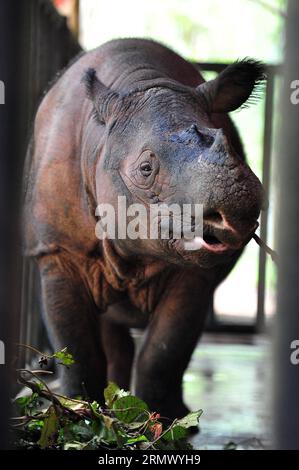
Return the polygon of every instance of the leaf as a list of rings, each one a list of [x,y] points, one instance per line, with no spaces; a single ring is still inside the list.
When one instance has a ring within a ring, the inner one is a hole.
[[[72,354],[68,353],[67,348],[66,348],[54,353],[52,357],[60,360],[62,364],[68,367],[74,364],[75,362],[73,357]]]
[[[32,395],[28,396],[23,396],[15,399],[14,402],[19,408],[21,413],[23,414],[28,403],[30,403],[30,401],[32,397]]]
[[[33,419],[26,426],[29,431],[36,431],[40,432],[44,425],[44,421],[42,420],[37,419]]]
[[[104,392],[104,396],[106,405],[110,408],[112,407],[113,403],[117,397],[117,395],[120,391],[120,388],[115,383],[111,382],[110,381],[108,385],[105,389]]]
[[[116,400],[113,404],[112,408],[116,417],[124,423],[131,423],[134,421],[145,421],[148,417],[148,407],[146,403],[140,399],[134,396],[130,395],[128,396],[122,397]]]
[[[173,441],[186,438],[188,433],[187,432],[186,428],[183,427],[179,425],[174,425],[169,431],[163,435],[163,439],[167,441]]]
[[[117,398],[119,398],[127,396],[131,396],[131,393],[127,391],[123,390],[125,389],[120,389],[118,393],[117,394]]]
[[[94,436],[89,442],[81,444],[81,448],[78,450],[99,450],[97,449],[104,447],[102,446],[101,445],[101,440],[98,436]]]
[[[119,449],[123,449],[125,444],[127,441],[127,435],[119,430],[116,430],[115,433],[117,445]]]
[[[61,405],[65,407],[73,410],[74,411],[86,410],[86,404],[70,399],[69,399],[66,397],[59,396],[58,398]]]
[[[35,392],[28,396],[23,396],[18,398],[14,400],[15,404],[19,407],[20,411],[21,414],[25,414],[31,416],[33,411],[37,408],[38,404],[39,397],[37,393],[35,393]]]
[[[73,442],[68,442],[64,444],[63,449],[64,450],[83,450],[83,449],[86,445],[86,443],[84,443],[75,441]]]
[[[112,408],[114,402],[118,399],[122,397],[129,396],[131,395],[130,392],[120,389],[118,385],[112,382],[109,382],[109,383],[105,390],[104,391],[105,402],[108,407]]]
[[[236,450],[238,446],[235,442],[231,441],[230,441],[224,445],[223,450]]]
[[[102,415],[99,404],[95,401],[93,401],[90,405],[91,408],[93,413],[97,418],[101,418],[102,416]]]
[[[68,425],[64,428],[64,440],[65,442],[70,441],[86,442],[90,440],[94,435],[94,433],[90,425],[86,424],[84,421],[80,421],[77,423],[72,423]]]
[[[146,436],[145,435],[141,435],[139,436],[127,439],[126,444],[126,445],[130,445],[141,442],[148,442],[148,440]]]
[[[194,426],[198,426],[199,419],[202,414],[202,409],[197,411],[191,412],[183,418],[176,420],[174,425],[168,432],[163,435],[163,439],[167,441],[177,441],[183,439],[185,439],[188,435],[187,429]]]
[[[126,423],[126,428],[132,431],[136,430],[141,427],[144,426],[144,421],[141,422],[135,421],[131,423]]]
[[[176,425],[178,425],[184,428],[188,428],[193,426],[197,426],[199,421],[199,419],[203,412],[203,410],[199,410],[197,411],[191,412],[183,418],[176,420]]]
[[[95,435],[93,439],[97,438],[99,442],[102,442],[106,444],[116,444],[117,442],[117,437],[114,429],[111,422],[111,426],[107,427],[105,424],[104,419],[104,414],[102,418],[93,420],[92,425],[92,429]]]
[[[186,438],[182,438],[174,440],[165,440],[164,437],[155,442],[155,448],[158,450],[184,450],[193,449],[192,445],[187,442]]]
[[[115,421],[116,421],[115,419],[109,416],[103,414],[101,417],[106,427],[106,428],[110,429]]]
[[[44,424],[42,429],[40,438],[38,441],[38,445],[43,449],[44,449],[52,445],[55,441],[56,434],[58,430],[59,425],[58,418],[55,412],[54,406],[50,406],[48,410],[48,414],[44,420]]]

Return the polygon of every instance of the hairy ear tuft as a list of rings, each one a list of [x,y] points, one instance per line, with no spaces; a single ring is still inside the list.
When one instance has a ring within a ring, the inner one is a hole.
[[[88,68],[85,72],[83,76],[82,81],[85,85],[86,93],[89,99],[93,99],[94,93],[95,89],[94,91],[96,80],[97,82],[96,70],[92,68]]]
[[[241,107],[246,107],[256,102],[262,95],[266,78],[265,67],[263,63],[250,58],[246,58],[232,64],[227,67],[213,80],[204,83],[198,86],[196,90],[202,95],[204,95],[211,113],[225,113],[236,110]]]
[[[85,86],[86,92],[87,97],[93,102],[95,111],[95,116],[100,123],[106,123],[113,111],[113,107],[119,99],[118,93],[112,90],[103,84],[98,78],[96,72],[95,68],[88,68],[85,72],[82,78],[82,81]]]

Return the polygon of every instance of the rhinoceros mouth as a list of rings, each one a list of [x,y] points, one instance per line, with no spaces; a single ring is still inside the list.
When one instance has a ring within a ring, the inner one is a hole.
[[[183,257],[193,254],[199,256],[201,252],[213,255],[230,255],[243,248],[252,237],[254,232],[250,233],[246,239],[241,238],[237,238],[227,231],[223,230],[215,229],[208,224],[204,224],[202,236],[196,236],[192,239],[187,239],[182,235],[182,239],[169,239],[169,246],[177,251]]]
[[[215,237],[211,236],[206,237],[205,236],[201,237],[196,237],[192,240],[183,240],[184,246],[185,251],[195,251],[204,250],[213,253],[223,253],[233,249],[232,247],[222,242]]]
[[[232,247],[228,245],[221,242],[216,237],[212,239],[209,237],[207,241],[204,237],[194,237],[192,240],[184,238],[179,239],[175,239],[169,240],[169,245],[171,249],[175,249],[181,256],[187,256],[192,253],[200,255],[200,252],[209,252],[215,254],[224,254],[230,252],[235,251]]]
[[[192,219],[190,227],[183,227],[188,229],[185,233],[184,229],[177,239],[173,232],[169,233],[169,239],[164,240],[168,246],[168,251],[174,253],[181,261],[206,266],[212,265],[224,262],[224,261],[242,250],[247,243],[251,240],[258,226],[257,220],[246,230],[242,232],[233,229],[227,224],[219,223],[222,221],[216,220],[203,221],[202,233],[196,233],[194,219]],[[184,234],[189,233],[188,237]],[[193,231],[194,237],[191,236]]]
[[[203,238],[203,240],[209,245],[217,245],[222,244],[221,242],[216,236],[209,234],[205,235],[204,233]]]

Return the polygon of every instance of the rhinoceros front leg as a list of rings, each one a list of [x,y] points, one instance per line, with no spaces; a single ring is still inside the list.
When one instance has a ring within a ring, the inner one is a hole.
[[[103,345],[107,362],[107,372],[108,380],[115,383],[120,387],[129,391],[131,378],[131,372],[134,356],[134,343],[128,327],[109,319],[109,313],[101,316],[100,319],[100,325]],[[108,310],[116,310],[117,315],[117,307],[111,306]]]
[[[183,402],[182,385],[183,375],[203,328],[208,306],[211,299],[212,289],[203,280],[191,273],[184,272],[175,279],[170,286],[165,286],[164,296],[156,308],[142,349],[138,358],[137,367],[136,394],[147,402],[151,410],[159,412],[164,416],[171,418],[182,417],[189,411]]]
[[[106,361],[101,344],[98,328],[98,315],[94,307],[92,299],[79,273],[78,267],[72,264],[65,255],[53,255],[40,259],[39,263],[41,278],[41,293],[44,319],[54,350],[59,350],[65,347],[73,354],[76,363],[68,369],[60,365],[62,392],[70,396],[85,395],[85,390],[90,399],[103,400],[103,390],[106,384]]]

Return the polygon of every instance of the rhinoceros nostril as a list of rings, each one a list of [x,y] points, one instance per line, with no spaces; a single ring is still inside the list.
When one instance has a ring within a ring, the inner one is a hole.
[[[220,212],[214,211],[209,211],[204,214],[204,222],[211,224],[220,225],[223,223],[223,217]]]

